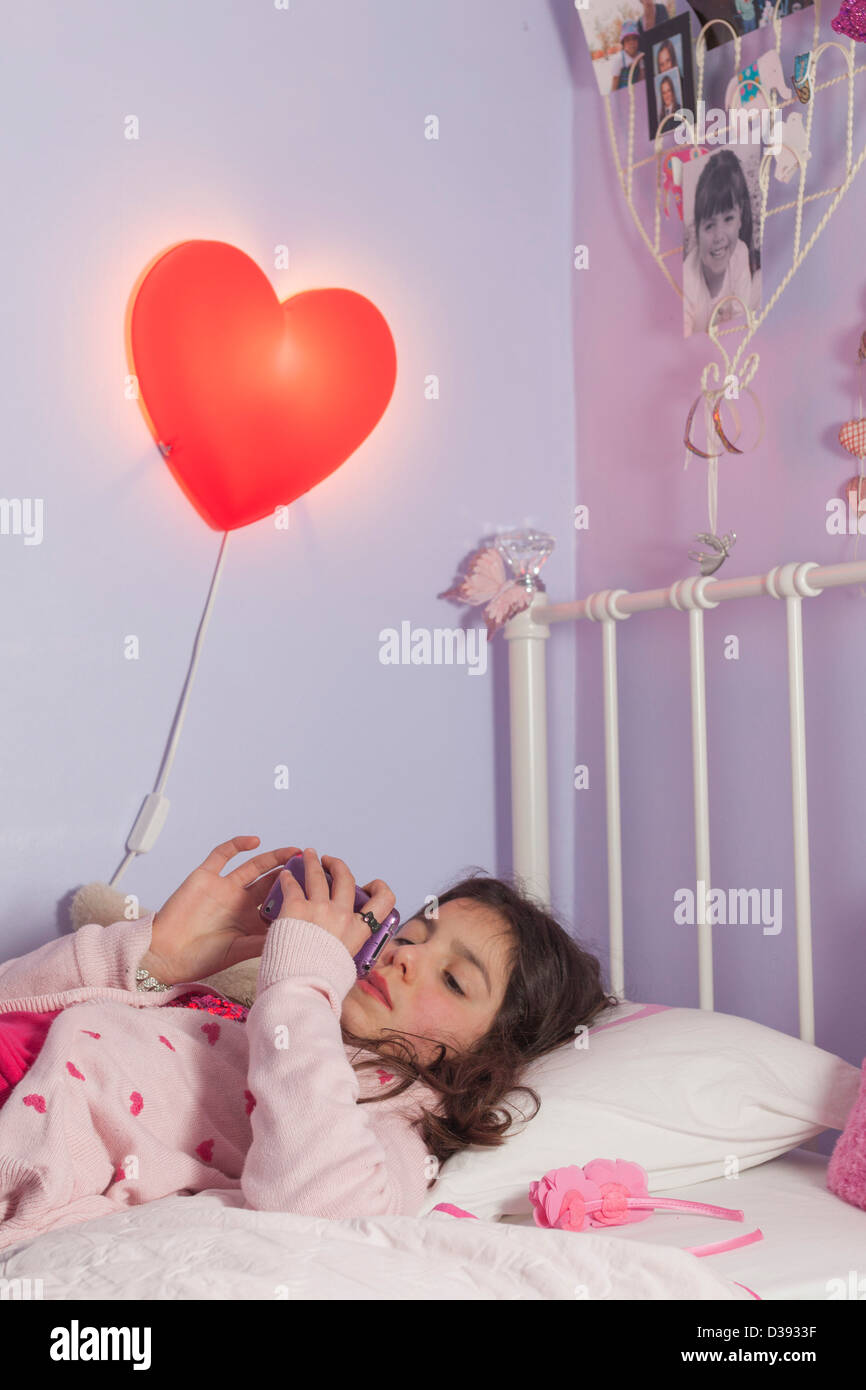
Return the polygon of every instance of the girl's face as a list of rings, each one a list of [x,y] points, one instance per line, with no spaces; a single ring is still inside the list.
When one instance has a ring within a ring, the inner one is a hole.
[[[727,267],[738,242],[742,219],[742,211],[738,205],[725,211],[719,212],[701,222],[698,229],[698,242],[699,258],[704,269],[714,275],[723,274]]]
[[[669,47],[665,46],[659,51],[658,62],[658,68],[659,72],[663,72],[672,69],[674,65]]]
[[[671,81],[665,81],[661,83],[660,88],[662,101],[665,111],[673,110],[674,105],[674,90]]]
[[[487,1032],[503,1001],[507,985],[510,936],[507,925],[495,912],[472,899],[452,899],[438,908],[438,918],[415,918],[401,924],[379,958],[374,973],[380,976],[387,988],[391,1006],[359,980],[344,999],[341,1022],[358,1036],[381,1038],[383,1049],[388,1047],[387,1030],[423,1035],[457,1050],[469,1046]],[[434,1044],[412,1038],[408,1039],[422,1061],[430,1063],[438,1054]]]

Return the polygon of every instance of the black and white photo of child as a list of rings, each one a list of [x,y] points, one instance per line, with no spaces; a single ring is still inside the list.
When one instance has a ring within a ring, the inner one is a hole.
[[[729,145],[686,164],[683,171],[684,251],[683,295],[684,303],[684,336],[707,332],[713,311],[725,297],[734,295],[754,314],[761,304],[761,263],[757,237],[758,175],[761,145]],[[715,318],[716,327],[744,316],[738,302],[727,303]]]

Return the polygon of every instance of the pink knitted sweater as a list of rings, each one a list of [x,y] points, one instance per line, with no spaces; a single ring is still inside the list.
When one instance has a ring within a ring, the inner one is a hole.
[[[419,1081],[397,1097],[359,1106],[355,1101],[391,1082],[384,1066],[355,1073],[350,1063],[371,1055],[343,1044],[339,1024],[343,1000],[357,979],[353,958],[341,941],[318,926],[293,917],[275,920],[268,933],[259,966],[257,996],[245,1021],[164,1005],[191,989],[209,993],[205,985],[180,984],[162,994],[136,991],[135,971],[151,942],[152,913],[135,921],[89,925],[0,966],[0,1012],[60,1010],[33,1064],[0,1110],[0,1249],[39,1233],[173,1194],[240,1188],[247,1208],[291,1212],[333,1219],[419,1212],[433,1175],[425,1144],[413,1122],[424,1108],[435,1110],[439,1097]]]

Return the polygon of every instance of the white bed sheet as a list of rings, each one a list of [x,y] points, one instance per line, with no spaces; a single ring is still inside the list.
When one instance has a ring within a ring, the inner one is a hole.
[[[742,1172],[736,1179],[717,1179],[659,1194],[744,1210],[743,1223],[686,1213],[659,1210],[647,1221],[608,1229],[605,1234],[624,1240],[648,1241],[683,1248],[709,1244],[760,1228],[764,1238],[748,1246],[700,1258],[726,1279],[741,1282],[765,1300],[797,1300],[866,1299],[866,1212],[839,1199],[826,1188],[827,1158],[801,1149]],[[534,1224],[531,1216],[502,1218],[504,1222],[517,1225]]]
[[[482,1223],[438,1213],[426,1218],[395,1217],[333,1222],[284,1213],[241,1210],[238,1192],[209,1191],[193,1197],[173,1197],[47,1233],[1,1252],[0,1279],[41,1279],[44,1299],[426,1299],[638,1299],[742,1299],[755,1306],[740,1284],[767,1300],[866,1298],[866,1212],[841,1201],[826,1189],[827,1158],[801,1149],[741,1173],[737,1179],[706,1181],[665,1194],[744,1210],[743,1223],[661,1210],[642,1223],[582,1233],[540,1231],[529,1216]],[[696,1259],[682,1252],[759,1228],[765,1239],[741,1248]]]
[[[708,1267],[708,1262],[668,1247],[641,1242],[629,1246],[602,1234],[587,1241],[563,1231],[519,1229],[502,1223],[472,1221],[437,1212],[425,1217],[396,1216],[332,1221],[287,1213],[250,1210],[239,1206],[240,1193],[211,1190],[192,1196],[174,1196],[51,1231],[5,1250],[0,1258],[0,1277],[9,1281],[7,1297],[55,1300],[333,1300],[545,1300],[605,1299],[738,1301],[757,1306],[749,1294]]]

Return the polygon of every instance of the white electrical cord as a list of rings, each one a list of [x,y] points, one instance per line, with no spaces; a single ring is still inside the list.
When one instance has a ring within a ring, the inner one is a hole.
[[[198,630],[186,679],[176,714],[171,736],[164,757],[159,776],[153,791],[146,796],[126,844],[128,852],[110,882],[111,887],[115,887],[135,856],[148,852],[156,841],[167,816],[170,804],[163,791],[174,758],[185,716],[188,699],[197,667],[203,638],[208,626],[223,562],[229,532],[225,531],[223,536],[207,599]]]

